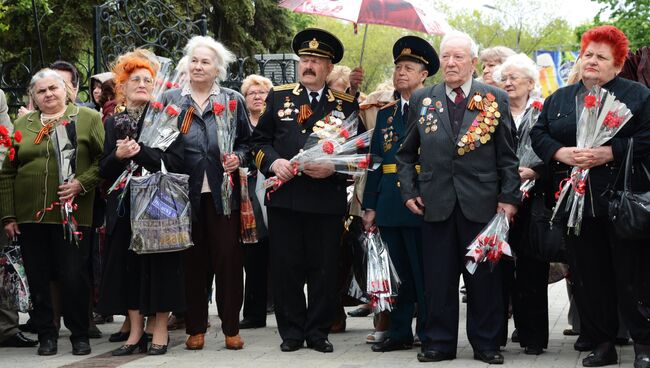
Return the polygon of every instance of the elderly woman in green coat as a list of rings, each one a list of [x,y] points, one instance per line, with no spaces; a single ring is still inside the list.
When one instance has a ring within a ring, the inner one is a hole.
[[[70,103],[70,92],[63,79],[54,70],[44,69],[34,75],[29,85],[29,92],[38,109],[21,117],[14,122],[15,129],[22,132],[22,141],[14,143],[16,153],[13,160],[5,160],[0,173],[0,217],[7,237],[17,239],[21,247],[34,309],[31,316],[38,331],[39,355],[52,355],[57,353],[58,331],[54,324],[49,281],[57,280],[61,287],[62,305],[65,325],[70,331],[74,355],[86,355],[91,351],[88,341],[88,313],[90,288],[88,270],[89,244],[89,228],[92,220],[93,190],[99,182],[98,161],[103,149],[104,131],[99,112]],[[62,207],[68,207],[68,216],[63,215]]]

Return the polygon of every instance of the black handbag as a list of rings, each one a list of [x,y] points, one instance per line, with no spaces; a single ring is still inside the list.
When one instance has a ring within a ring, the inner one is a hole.
[[[622,239],[637,240],[650,239],[650,192],[632,192],[630,183],[632,172],[633,150],[633,139],[630,137],[625,163],[621,170],[624,170],[624,182],[622,190],[613,190],[610,198],[609,205],[609,218],[613,225],[617,236]],[[641,168],[645,175],[650,182],[650,174],[645,165],[641,162]]]
[[[551,262],[566,262],[566,247],[564,238],[565,228],[558,216],[551,223],[552,210],[546,206],[546,196],[542,194],[532,195],[531,202],[530,234],[530,256],[542,261]]]

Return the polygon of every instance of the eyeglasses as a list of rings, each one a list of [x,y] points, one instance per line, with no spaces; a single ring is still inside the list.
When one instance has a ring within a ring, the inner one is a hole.
[[[266,91],[254,91],[250,92],[247,92],[246,97],[250,96],[255,97],[259,96],[262,97],[266,96],[269,93]]]
[[[512,75],[505,75],[501,77],[501,82],[504,83],[508,81],[509,80],[513,82],[515,82],[518,80],[523,78],[524,77],[514,74]]]
[[[153,83],[153,79],[148,77],[141,78],[137,76],[129,79],[129,81],[133,83],[138,85],[142,82],[144,81],[144,84],[147,85],[152,85]]]

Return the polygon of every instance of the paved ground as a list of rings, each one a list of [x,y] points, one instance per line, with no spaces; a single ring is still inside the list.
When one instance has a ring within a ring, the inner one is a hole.
[[[106,338],[91,341],[93,352],[90,356],[76,357],[71,354],[71,346],[68,340],[69,332],[63,329],[59,342],[59,354],[52,357],[38,357],[35,349],[18,349],[0,348],[0,367],[37,367],[41,368],[56,367],[203,367],[299,368],[343,368],[424,367],[428,366],[443,367],[482,367],[486,364],[472,360],[472,350],[468,343],[464,328],[465,305],[461,308],[460,336],[458,358],[454,361],[438,363],[419,363],[416,358],[417,350],[383,353],[373,353],[364,341],[372,325],[372,317],[347,319],[347,332],[329,336],[335,349],[333,354],[321,354],[305,348],[293,353],[282,353],[279,348],[280,341],[274,317],[269,315],[266,329],[243,330],[241,334],[247,346],[241,351],[230,351],[225,349],[215,306],[211,305],[212,326],[203,351],[189,351],[184,349],[185,331],[172,331],[171,336],[171,348],[168,354],[156,358],[140,354],[121,358],[110,357],[110,351],[120,346],[120,343],[109,343]],[[581,367],[581,359],[587,354],[574,351],[572,347],[576,337],[564,337],[561,332],[567,327],[568,302],[564,281],[549,286],[550,340],[548,351],[537,357],[524,355],[518,344],[509,343],[504,353],[506,367]],[[632,367],[634,358],[631,346],[619,347],[619,366]],[[113,323],[100,326],[105,336],[118,330],[122,318]],[[26,321],[26,315],[21,315],[21,322]]]

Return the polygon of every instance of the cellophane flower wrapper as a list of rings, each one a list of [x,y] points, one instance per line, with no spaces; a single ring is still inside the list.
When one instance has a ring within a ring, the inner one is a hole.
[[[576,107],[580,114],[577,121],[576,142],[577,148],[591,148],[600,147],[614,137],[618,132],[631,118],[632,114],[625,104],[617,100],[615,95],[603,88],[597,86],[576,97]],[[556,195],[556,204],[553,210],[552,219],[558,214],[561,204],[566,201],[565,210],[568,214],[567,230],[579,236],[584,212],[585,195],[587,191],[589,170],[573,167],[570,176],[562,181]]]
[[[364,150],[369,147],[370,141],[373,131],[372,129],[353,136],[349,134],[345,127],[340,130],[332,130],[328,131],[329,135],[325,135],[322,131],[312,133],[304,148],[290,160],[296,173],[303,171],[306,163],[327,162],[333,162],[335,171],[339,173],[359,176],[369,170],[371,171],[377,168],[381,162],[381,158],[377,155],[363,154],[357,154],[356,152]],[[273,188],[274,191],[283,184],[276,176],[266,178],[262,187],[265,189]],[[353,127],[356,123],[349,122],[347,126]]]
[[[59,182],[60,185],[71,182],[75,178],[76,166],[76,148],[73,142],[77,140],[69,136],[69,132],[76,132],[75,127],[76,122],[72,122],[57,124],[53,129],[54,133],[53,141],[58,166]],[[64,230],[64,238],[78,245],[78,243],[83,237],[81,232],[78,228],[78,223],[73,214],[77,207],[73,199],[67,201],[55,202],[49,207],[39,211],[39,214],[52,209],[57,206],[61,209],[62,223]]]
[[[248,179],[249,171],[247,168],[239,168],[240,186],[241,190],[240,211],[240,237],[243,244],[254,244],[258,242],[256,220],[254,213],[252,200],[249,195]]]
[[[28,283],[20,248],[17,244],[12,244],[0,249],[0,309],[20,312],[25,313],[32,309],[32,305]]]
[[[132,178],[130,186],[131,212],[130,210],[132,234],[131,243],[129,249],[139,254],[159,253],[180,251],[188,248],[193,245],[191,238],[191,218],[189,192],[189,176],[185,174],[167,173],[163,168],[160,172]]]
[[[490,262],[491,269],[504,257],[512,257],[512,252],[508,242],[509,223],[505,212],[499,212],[494,216],[486,226],[475,238],[468,247],[468,251],[465,256],[467,260],[466,264],[466,268],[470,274],[474,274],[480,263],[485,262]]]
[[[542,106],[536,100],[528,110],[522,119],[520,127],[521,131],[517,149],[517,156],[519,159],[519,166],[521,167],[532,168],[543,163],[543,162],[536,154],[532,148],[532,141],[530,137],[530,132],[532,128],[536,123],[539,117]],[[530,190],[535,186],[535,179],[529,179],[522,182],[520,186],[520,191],[522,195],[522,201],[528,197]]]
[[[313,147],[320,144],[326,140],[337,142],[341,144],[350,138],[357,135],[359,122],[358,113],[355,111],[346,118],[342,119],[336,117],[331,113],[315,123],[311,133],[306,142],[302,150],[308,150]]]
[[[217,129],[217,141],[221,156],[221,161],[224,162],[226,155],[232,154],[234,147],[234,143],[236,135],[237,120],[237,110],[239,107],[234,95],[232,99],[225,94],[221,94],[219,99],[213,102],[213,110],[215,110],[215,114]],[[222,206],[224,215],[229,216],[232,212],[232,204],[231,200],[234,187],[233,175],[224,169],[221,190],[221,194]],[[221,106],[220,112],[217,112],[217,106]]]
[[[384,311],[391,311],[395,305],[397,293],[401,283],[400,279],[391,260],[386,243],[382,239],[378,231],[372,232],[365,232],[363,242],[367,252],[367,292],[373,312],[378,313]]]

